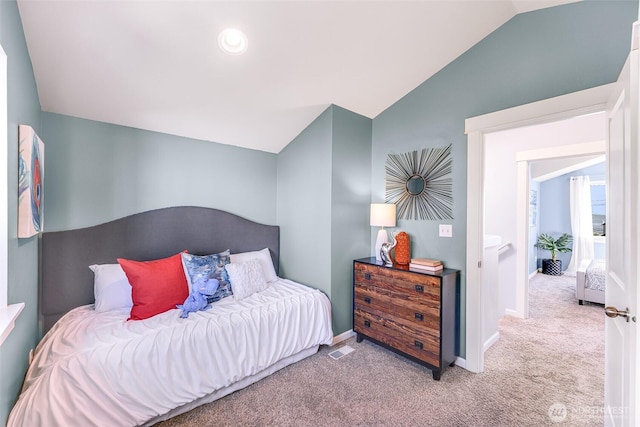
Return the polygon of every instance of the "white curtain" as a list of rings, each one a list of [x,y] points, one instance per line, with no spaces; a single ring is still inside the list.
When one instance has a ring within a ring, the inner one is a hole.
[[[575,275],[578,268],[584,259],[594,259],[594,247],[590,180],[588,176],[579,176],[570,178],[570,209],[573,244],[571,260],[564,274]]]

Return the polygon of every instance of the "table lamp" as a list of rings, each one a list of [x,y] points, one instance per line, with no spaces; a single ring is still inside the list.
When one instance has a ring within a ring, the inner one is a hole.
[[[388,235],[384,227],[394,227],[396,224],[396,204],[386,204],[383,203],[379,204],[371,204],[370,215],[370,225],[382,227],[378,232],[375,248],[376,261],[382,261],[380,254],[380,251],[382,244],[388,242]]]

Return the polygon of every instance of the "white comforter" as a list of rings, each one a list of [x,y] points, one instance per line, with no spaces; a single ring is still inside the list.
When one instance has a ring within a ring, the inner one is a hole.
[[[331,309],[329,299],[319,291],[281,278],[265,290],[238,302],[230,297],[214,303],[211,310],[189,314],[189,319],[179,319],[179,310],[172,310],[142,321],[127,321],[128,309],[97,314],[91,305],[76,308],[64,316],[41,341],[27,373],[22,392],[9,417],[8,426],[69,426],[73,425],[134,426],[259,372],[282,359],[319,344],[332,344]]]

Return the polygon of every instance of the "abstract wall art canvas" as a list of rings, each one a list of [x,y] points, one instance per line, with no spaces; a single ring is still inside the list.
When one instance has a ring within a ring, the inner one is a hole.
[[[19,199],[18,204],[18,238],[28,238],[40,233],[43,229],[42,203],[43,191],[44,161],[44,144],[31,127],[26,125],[19,125],[19,184],[18,195]]]

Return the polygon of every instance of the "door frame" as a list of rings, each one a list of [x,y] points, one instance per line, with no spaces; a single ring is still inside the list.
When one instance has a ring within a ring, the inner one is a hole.
[[[542,124],[597,112],[605,111],[614,84],[609,84],[487,114],[465,119],[465,134],[467,134],[467,206],[466,287],[465,299],[466,309],[466,345],[465,368],[472,372],[484,372],[484,344],[482,334],[482,327],[484,318],[483,295],[480,285],[483,281],[483,272],[481,265],[483,250],[484,222],[484,134],[528,126]],[[527,247],[519,239],[514,249],[519,252],[518,257],[516,295],[522,295],[528,286],[528,277],[522,256],[522,250],[526,256]],[[528,202],[528,192],[519,192],[517,197],[518,215],[526,218],[527,212],[522,211]],[[528,174],[528,161],[519,162],[518,175]],[[517,308],[519,317],[526,317],[528,310],[523,306]],[[526,277],[521,277],[523,270]]]

